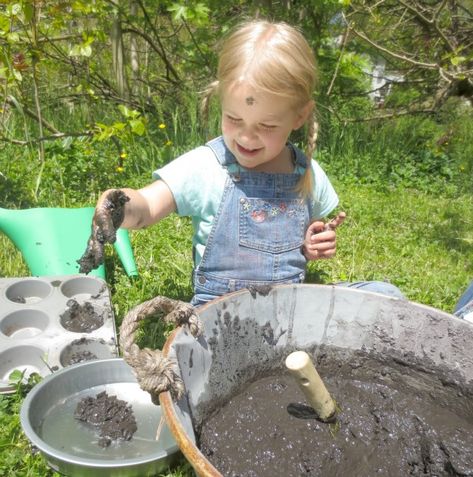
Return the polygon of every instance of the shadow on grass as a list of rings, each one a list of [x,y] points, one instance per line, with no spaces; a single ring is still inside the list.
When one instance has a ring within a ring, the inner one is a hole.
[[[453,210],[449,209],[443,215],[443,222],[435,224],[432,230],[432,239],[443,245],[447,252],[451,251],[455,251],[469,256],[473,256],[473,221],[470,219],[469,222],[461,210]],[[473,272],[473,259],[469,264],[464,264],[470,268]]]
[[[330,284],[329,275],[327,272],[322,271],[313,269],[310,265],[307,267],[306,276],[304,283],[321,284]]]
[[[37,207],[38,205],[33,203],[30,192],[25,185],[24,179],[13,180],[0,173],[0,207],[12,209],[28,208]]]

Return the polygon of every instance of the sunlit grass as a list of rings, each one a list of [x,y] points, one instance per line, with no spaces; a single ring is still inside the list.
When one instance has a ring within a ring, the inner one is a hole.
[[[341,208],[347,212],[347,220],[338,230],[338,245],[336,258],[327,261],[310,263],[310,269],[314,277],[321,274],[325,282],[337,281],[386,280],[398,286],[410,300],[436,307],[451,312],[459,296],[473,277],[473,197],[466,195],[452,200],[411,190],[375,191],[368,187],[339,184],[338,190],[341,197]]]

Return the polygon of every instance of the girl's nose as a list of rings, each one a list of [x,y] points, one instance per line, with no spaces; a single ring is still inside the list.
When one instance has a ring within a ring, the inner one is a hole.
[[[253,128],[245,127],[243,127],[240,131],[239,135],[240,141],[244,141],[249,143],[257,138],[257,136]]]

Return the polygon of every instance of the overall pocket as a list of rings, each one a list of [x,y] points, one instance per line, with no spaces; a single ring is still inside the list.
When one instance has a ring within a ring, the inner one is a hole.
[[[278,253],[289,251],[301,246],[304,238],[305,226],[308,221],[308,209],[303,199],[292,199],[286,200],[277,198],[271,199],[241,198],[239,205],[239,245],[265,252]]]

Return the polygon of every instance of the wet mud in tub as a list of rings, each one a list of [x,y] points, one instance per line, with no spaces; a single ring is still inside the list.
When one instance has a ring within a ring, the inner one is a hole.
[[[305,404],[304,398],[294,379],[281,367],[277,366],[271,371],[246,384],[223,405],[212,411],[204,421],[198,434],[199,448],[208,459],[224,476],[320,476],[327,477],[344,475],[357,476],[473,476],[473,389],[456,380],[453,370],[429,369],[427,364],[410,360],[408,356],[386,358],[362,352],[347,353],[333,348],[324,348],[311,356],[328,389],[339,407],[337,422],[330,424],[319,422],[310,407]]]

